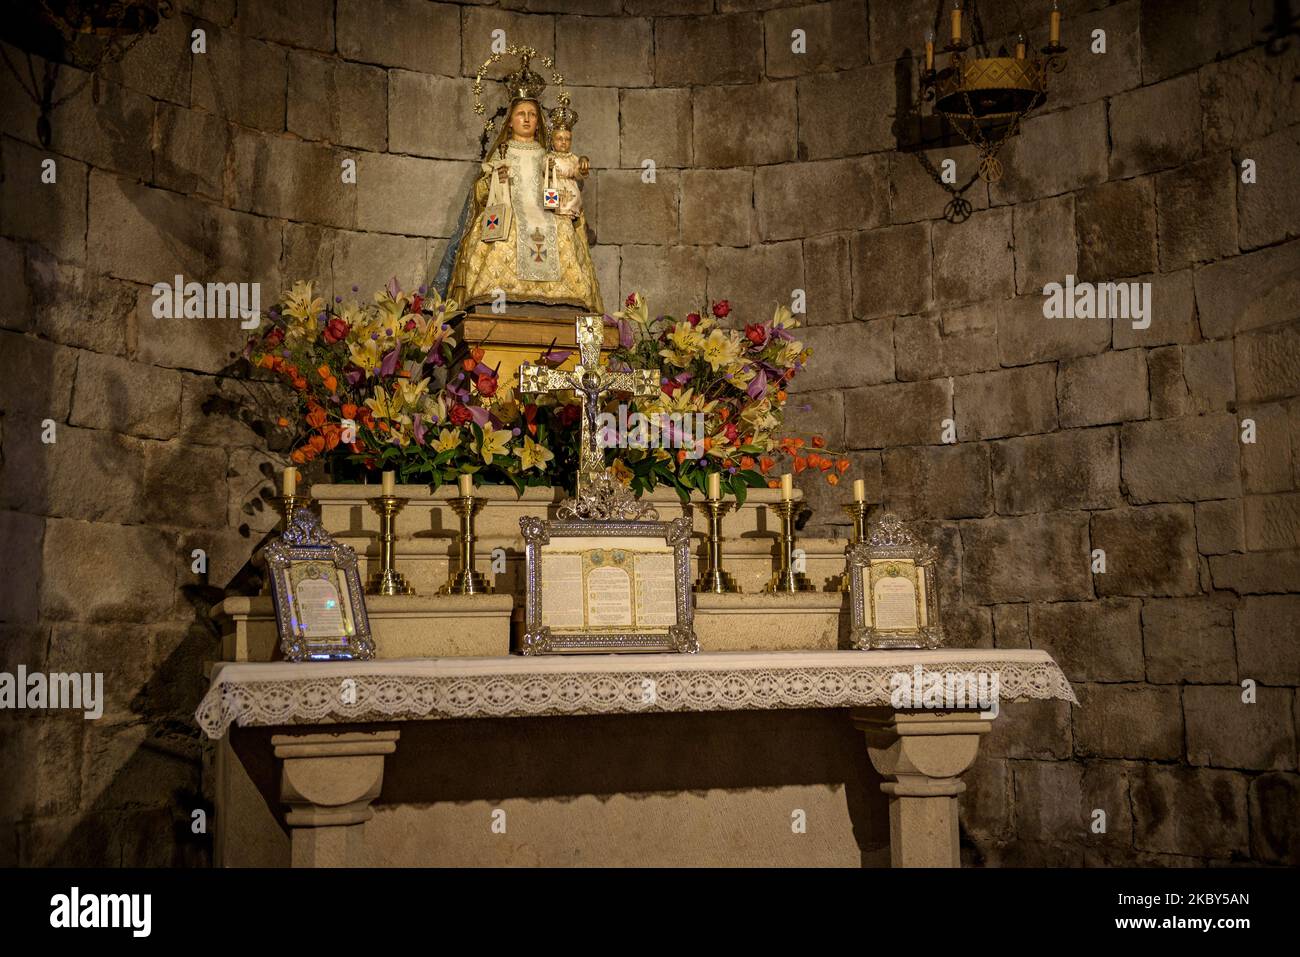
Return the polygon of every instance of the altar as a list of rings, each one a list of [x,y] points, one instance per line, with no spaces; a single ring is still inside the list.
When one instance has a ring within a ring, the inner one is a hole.
[[[216,860],[219,866],[773,866],[959,866],[958,801],[981,740],[996,720],[972,708],[932,711],[891,708],[892,675],[918,672],[948,675],[997,672],[1001,702],[1075,698],[1068,683],[1048,654],[1035,650],[948,649],[937,651],[708,652],[692,655],[463,658],[317,663],[221,663],[196,718],[215,746]]]
[[[546,80],[530,68],[536,49],[508,47],[521,65],[504,79],[506,104],[484,125],[478,171],[433,281],[406,289],[395,277],[368,302],[318,298],[310,281],[295,283],[248,344],[247,357],[291,387],[299,420],[279,419],[295,444],[274,505],[281,522],[254,560],[265,587],[227,596],[213,610],[223,641],[195,718],[211,744],[216,861],[221,866],[959,866],[962,778],[1007,702],[1076,698],[1060,669],[1043,650],[946,648],[940,548],[872,503],[848,453],[820,434],[789,431],[789,389],[813,358],[791,306],[778,301],[767,315],[736,316],[728,299],[651,306],[638,291],[606,309],[589,248],[580,188],[590,163],[571,151],[576,115],[562,91],[555,109],[542,108]],[[851,538],[801,536],[810,481],[839,488]],[[502,57],[494,53],[474,77],[477,111],[486,69]]]

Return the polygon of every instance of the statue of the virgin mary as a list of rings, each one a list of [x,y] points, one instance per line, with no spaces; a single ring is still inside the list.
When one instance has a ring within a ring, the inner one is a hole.
[[[509,98],[503,127],[487,149],[433,283],[444,296],[449,296],[466,308],[495,302],[503,291],[507,302],[574,306],[595,314],[604,310],[587,240],[585,216],[560,215],[544,206],[550,136],[540,98],[547,82],[529,68],[530,49],[508,50],[521,56],[521,68],[504,79]],[[490,213],[505,202],[511,207],[507,231]],[[485,64],[476,78],[475,96],[480,92]],[[492,120],[485,127],[484,147],[492,131]]]

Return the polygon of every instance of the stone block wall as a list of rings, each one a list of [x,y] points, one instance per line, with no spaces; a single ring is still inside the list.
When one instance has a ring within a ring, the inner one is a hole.
[[[200,745],[190,717],[216,644],[206,615],[267,527],[270,466],[283,462],[254,428],[259,396],[227,371],[245,336],[234,322],[154,319],[150,286],[173,279],[261,282],[266,291],[312,277],[331,295],[420,280],[438,263],[473,173],[478,141],[469,81],[496,30],[557,57],[581,116],[574,142],[597,169],[584,190],[606,302],[640,289],[659,310],[682,313],[706,296],[731,299],[740,320],[760,319],[804,289],[814,364],[794,388],[792,421],[847,452],[872,497],[920,526],[944,551],[945,621],[957,644],[1050,649],[1077,687],[1082,706],[1010,705],[969,777],[962,824],[969,864],[1296,863],[1300,858],[1297,723],[1300,711],[1300,218],[1293,181],[1300,170],[1300,42],[1276,40],[1272,0],[1066,0],[1064,38],[1071,55],[1048,100],[1003,152],[1004,179],[972,187],[969,221],[944,221],[945,194],[898,141],[931,0],[572,0],[502,0],[497,4],[385,0],[184,0],[177,15],[103,74],[98,104],[83,72],[59,70],[51,147],[39,147],[25,51],[9,44],[0,73],[0,411],[1,669],[106,671],[106,717],[0,715],[0,863],[203,863],[209,843],[190,826],[202,806]],[[1042,286],[1065,278],[1151,283],[1152,321],[1043,319]],[[810,533],[844,534],[838,491],[809,481]],[[961,183],[976,169],[970,147],[935,147],[929,160],[955,159]],[[989,30],[1012,29],[1013,4],[984,3]],[[1039,42],[1049,3],[1020,3]],[[40,181],[44,159],[55,159],[56,182]],[[1242,183],[1242,161],[1254,160],[1258,181]],[[347,159],[356,160],[356,184],[340,181]],[[1105,30],[1106,53],[1091,52],[1094,30]]]

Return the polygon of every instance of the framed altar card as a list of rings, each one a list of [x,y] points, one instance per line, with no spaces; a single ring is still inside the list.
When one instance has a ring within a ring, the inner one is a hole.
[[[355,552],[350,546],[334,542],[307,508],[296,509],[289,527],[280,538],[267,545],[263,553],[269,573],[282,654],[288,661],[329,660],[367,660],[374,657],[374,644],[370,630]]]
[[[937,648],[943,643],[943,631],[940,621],[936,580],[937,552],[933,547],[922,544],[893,515],[885,515],[868,530],[866,541],[846,547],[852,614],[851,642],[859,649]]]
[[[525,544],[525,579],[526,595],[524,629],[519,649],[524,654],[619,652],[696,652],[699,647],[693,631],[693,599],[689,565],[690,519],[681,518],[670,521],[549,521],[531,516],[519,520]]]

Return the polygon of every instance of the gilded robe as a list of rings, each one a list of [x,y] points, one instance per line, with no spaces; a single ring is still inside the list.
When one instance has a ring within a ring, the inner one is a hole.
[[[576,306],[594,313],[604,312],[585,233],[585,216],[557,215],[541,205],[547,151],[540,143],[510,140],[503,159],[495,149],[481,165],[450,276],[450,295],[465,307],[493,302],[499,289],[504,291],[509,302],[530,302]],[[497,202],[507,195],[514,215],[509,233],[502,241],[482,242],[480,220],[488,201],[491,185],[503,163],[509,167],[508,193],[498,181]]]

